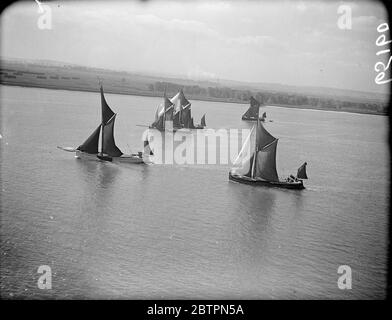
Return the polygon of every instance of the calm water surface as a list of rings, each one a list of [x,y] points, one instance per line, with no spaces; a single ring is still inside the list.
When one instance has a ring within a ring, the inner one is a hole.
[[[90,162],[74,159],[73,154],[58,150],[56,146],[79,146],[98,124],[100,116],[100,96],[94,93],[0,86],[1,120],[1,271],[1,298],[160,298],[301,299],[305,298],[368,299],[385,297],[386,277],[389,170],[388,131],[387,117],[271,107],[265,107],[268,117],[275,121],[266,123],[266,129],[279,139],[277,158],[278,173],[282,175],[293,174],[302,162],[307,161],[309,180],[305,182],[307,189],[299,191],[251,187],[227,181],[229,165],[196,166],[138,165]],[[107,101],[118,114],[115,132],[117,144],[123,151],[139,151],[142,145],[141,136],[145,128],[136,126],[152,121],[159,98],[106,94]],[[248,105],[194,101],[192,107],[196,123],[205,112],[208,128],[250,128],[251,124],[240,120]],[[37,288],[39,265],[50,265],[53,273],[53,289],[45,291]],[[350,265],[353,273],[352,290],[338,290],[338,265]]]

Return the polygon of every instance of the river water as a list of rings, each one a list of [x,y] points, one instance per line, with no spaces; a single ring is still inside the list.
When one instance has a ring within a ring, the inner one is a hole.
[[[35,299],[105,298],[286,299],[380,299],[385,297],[386,280],[389,180],[388,119],[382,116],[270,107],[263,107],[271,121],[264,124],[268,131],[279,139],[277,155],[277,169],[280,176],[295,172],[299,165],[307,160],[309,180],[305,181],[306,189],[301,191],[257,188],[227,181],[230,164],[204,165],[138,165],[92,162],[75,159],[73,154],[59,150],[56,146],[79,146],[100,122],[100,97],[97,93],[0,86],[1,120],[1,297]],[[117,114],[115,132],[117,144],[122,151],[137,151],[141,149],[144,128],[136,125],[151,123],[160,98],[106,94],[106,100]],[[217,129],[250,128],[252,124],[240,120],[248,105],[197,101],[191,101],[196,123],[205,112],[208,127]],[[352,290],[340,290],[337,286],[339,265],[349,265],[352,271]],[[37,287],[39,265],[50,266],[52,273],[52,290],[42,290]]]

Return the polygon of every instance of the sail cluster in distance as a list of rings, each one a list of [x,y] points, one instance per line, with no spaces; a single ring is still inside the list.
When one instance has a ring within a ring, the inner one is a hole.
[[[202,129],[206,127],[205,114],[201,117],[201,122],[198,126],[194,124],[194,120],[191,114],[191,104],[186,98],[182,90],[180,90],[174,97],[170,99],[164,94],[164,103],[158,106],[155,115],[155,119],[150,127],[161,131],[165,131],[167,129],[172,129],[174,130],[183,128],[192,129]]]

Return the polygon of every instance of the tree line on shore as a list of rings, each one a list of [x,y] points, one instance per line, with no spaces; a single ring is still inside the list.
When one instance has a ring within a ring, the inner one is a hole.
[[[324,97],[319,97],[301,94],[270,91],[256,91],[234,89],[227,87],[201,87],[197,85],[183,85],[167,82],[156,82],[148,85],[148,89],[155,93],[174,93],[182,88],[183,92],[191,98],[202,98],[222,100],[233,102],[248,103],[251,96],[262,103],[272,105],[302,106],[303,107],[316,107],[321,109],[332,110],[360,111],[372,113],[387,114],[388,105],[381,102],[355,102],[343,99]]]

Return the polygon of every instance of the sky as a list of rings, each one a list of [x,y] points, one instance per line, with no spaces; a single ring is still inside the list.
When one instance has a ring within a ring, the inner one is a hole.
[[[300,86],[327,87],[384,93],[389,91],[389,85],[376,85],[374,79],[377,74],[374,69],[375,63],[388,61],[390,53],[377,56],[376,52],[388,47],[377,47],[375,41],[380,35],[376,26],[388,21],[386,9],[375,1],[336,2],[330,1],[179,1],[111,1],[57,2],[45,3],[52,9],[51,29],[39,29],[38,21],[42,14],[36,2],[32,0],[11,5],[0,16],[1,39],[0,56],[7,58],[40,59],[53,60],[83,65],[135,72],[145,72],[164,75],[176,75],[195,80],[214,80],[225,79],[249,82],[272,83]],[[338,9],[341,4],[351,7],[352,19],[351,29],[340,29],[337,23],[340,16]],[[389,41],[389,32],[385,36]]]

